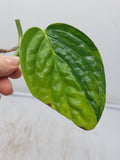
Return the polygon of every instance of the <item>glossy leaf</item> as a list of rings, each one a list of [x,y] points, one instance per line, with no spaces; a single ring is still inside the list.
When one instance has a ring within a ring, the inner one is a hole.
[[[93,129],[96,125],[100,118],[104,108],[105,102],[105,77],[103,64],[98,50],[94,44],[84,33],[73,27],[66,24],[59,23],[48,26],[44,31],[39,28],[35,27],[28,29],[23,36],[20,47],[20,61],[23,74],[28,87],[33,95],[34,96],[43,102],[50,105],[54,109],[74,122],[78,126],[87,130]]]

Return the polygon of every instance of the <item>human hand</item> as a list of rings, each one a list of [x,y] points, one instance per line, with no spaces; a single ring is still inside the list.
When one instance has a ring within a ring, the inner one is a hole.
[[[20,77],[22,74],[21,70],[19,68],[19,57],[8,56],[4,56],[0,55],[0,93],[4,95],[8,95],[12,94],[13,91],[12,84],[9,79],[10,78],[16,79]]]

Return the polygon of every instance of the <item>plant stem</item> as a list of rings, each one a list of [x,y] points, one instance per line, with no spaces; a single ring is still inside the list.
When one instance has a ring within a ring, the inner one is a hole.
[[[6,53],[14,51],[16,51],[18,47],[16,46],[14,47],[13,47],[9,49],[0,49],[0,53]]]
[[[23,33],[20,21],[21,20],[17,19],[15,21],[17,27],[18,35],[18,44],[19,44],[23,35]]]
[[[19,48],[17,48],[17,49],[13,56],[19,56]]]
[[[19,49],[21,41],[23,34],[23,33],[20,21],[21,20],[17,19],[15,21],[18,33],[18,47],[16,51],[13,56],[19,56]]]

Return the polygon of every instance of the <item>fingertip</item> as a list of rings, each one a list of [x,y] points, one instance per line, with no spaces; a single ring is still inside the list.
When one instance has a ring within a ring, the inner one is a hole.
[[[16,71],[19,66],[19,57],[15,56],[17,57],[14,57],[10,56],[12,57],[8,56],[0,56],[0,77],[6,77],[10,75]]]
[[[0,78],[0,93],[4,95],[11,95],[13,92],[12,84],[11,84],[10,80],[6,77],[4,78]]]
[[[19,64],[19,57],[15,56],[13,57],[7,57],[6,60],[9,65],[14,66],[18,66]]]
[[[8,76],[11,78],[14,79],[20,78],[22,76],[22,72],[19,67],[15,72]]]

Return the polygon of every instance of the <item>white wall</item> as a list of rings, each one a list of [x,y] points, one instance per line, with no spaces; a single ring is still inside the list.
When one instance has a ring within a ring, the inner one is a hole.
[[[42,0],[44,1],[36,0],[0,0],[0,48],[9,48],[17,44],[17,32],[14,20],[20,18],[24,31],[32,26],[38,26],[43,29],[47,27],[50,23],[60,22],[67,23],[73,25],[81,30],[87,34],[94,42],[98,48],[102,56],[105,68],[107,85],[107,103],[120,103],[120,91],[119,87],[120,77],[120,43],[120,1],[118,0],[62,0],[56,1],[58,0]],[[14,86],[16,91],[24,91],[28,92],[26,85],[22,77],[20,80],[13,80]]]

